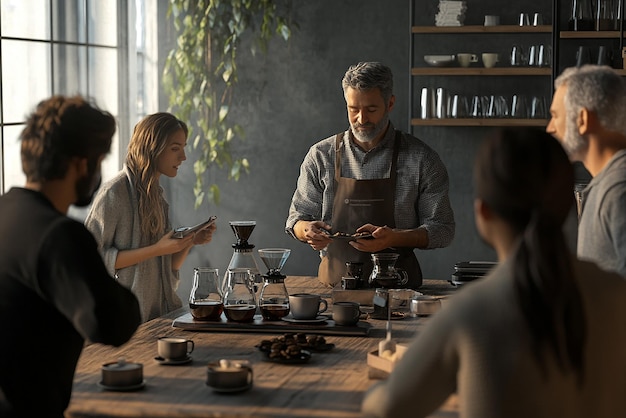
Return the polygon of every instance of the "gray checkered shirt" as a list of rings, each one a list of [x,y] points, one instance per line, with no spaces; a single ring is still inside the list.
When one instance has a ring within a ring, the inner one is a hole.
[[[454,217],[448,196],[449,182],[447,171],[437,153],[422,141],[406,133],[402,133],[397,168],[397,180],[395,198],[395,226],[400,229],[425,228],[429,236],[429,248],[439,248],[448,246],[454,238],[455,226]],[[331,225],[334,196],[334,187],[335,135],[312,145],[302,163],[286,226],[287,231],[291,230],[298,220],[322,220]],[[357,179],[370,179],[389,178],[394,144],[395,130],[392,123],[380,144],[370,151],[366,152],[354,144],[349,130],[343,133],[342,146],[342,176]]]

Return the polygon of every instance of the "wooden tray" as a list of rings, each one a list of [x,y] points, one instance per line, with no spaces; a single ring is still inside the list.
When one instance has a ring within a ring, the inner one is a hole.
[[[300,332],[327,335],[368,336],[371,326],[369,323],[362,321],[353,326],[339,326],[330,318],[325,322],[318,324],[300,324],[283,321],[264,321],[261,315],[255,315],[253,322],[245,323],[229,322],[222,314],[221,321],[196,321],[189,312],[173,320],[172,327],[193,331],[222,332],[242,332],[275,333]]]

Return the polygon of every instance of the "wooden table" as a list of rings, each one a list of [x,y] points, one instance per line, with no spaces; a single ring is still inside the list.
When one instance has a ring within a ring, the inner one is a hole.
[[[139,416],[164,417],[358,417],[364,392],[374,381],[368,378],[367,353],[377,349],[378,343],[385,335],[385,321],[369,320],[372,326],[369,337],[343,336],[325,336],[327,342],[336,344],[331,351],[313,354],[310,362],[302,365],[287,365],[265,362],[263,354],[255,347],[261,340],[274,338],[269,334],[225,332],[192,332],[171,327],[173,319],[186,312],[188,308],[183,308],[166,316],[142,324],[130,341],[121,347],[115,348],[97,344],[86,346],[80,358],[75,375],[72,399],[65,417],[130,417]],[[245,392],[230,394],[215,393],[205,384],[207,363],[224,359],[246,359],[251,362],[254,373],[253,388]],[[117,392],[105,391],[98,386],[101,376],[101,368],[104,363],[117,361],[121,356],[130,362],[143,363],[146,386],[137,392]],[[160,365],[156,360],[157,339],[162,336],[178,336],[191,339],[196,343],[192,355],[193,361],[187,365],[173,366]],[[424,318],[407,318],[393,322],[393,337],[399,342],[408,342],[425,322]],[[288,277],[286,283],[289,293],[306,290],[328,296],[329,292],[313,277]],[[421,290],[424,294],[448,292],[454,290],[447,282],[427,281]],[[450,405],[435,416],[448,416],[454,405]]]

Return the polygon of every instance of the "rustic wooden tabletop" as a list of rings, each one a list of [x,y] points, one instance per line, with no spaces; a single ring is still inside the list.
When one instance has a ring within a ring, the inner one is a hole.
[[[163,417],[359,417],[363,394],[373,382],[368,371],[367,354],[377,349],[378,343],[385,335],[385,321],[368,319],[371,330],[369,336],[339,335],[325,335],[326,342],[335,345],[330,351],[313,352],[309,361],[302,364],[281,364],[267,361],[267,356],[256,347],[262,340],[280,337],[281,333],[191,331],[173,327],[173,320],[189,310],[184,308],[143,324],[129,342],[118,348],[95,344],[86,346],[81,356],[76,372],[71,403],[65,417],[123,417],[140,416]],[[205,384],[207,375],[207,364],[221,359],[248,360],[253,367],[253,388],[237,393],[217,393]],[[139,390],[126,392],[108,391],[99,386],[102,364],[116,361],[122,357],[128,362],[142,363],[145,386]],[[163,365],[157,361],[157,339],[163,336],[176,336],[194,340],[195,346],[190,363],[178,365]],[[407,317],[393,322],[394,338],[399,342],[409,342],[427,318]],[[329,297],[328,291],[315,278],[291,277],[285,281],[289,292],[302,291],[317,292]],[[446,293],[451,286],[446,282],[427,281],[421,291],[427,294],[430,287]],[[455,409],[453,402],[435,416],[446,416]]]

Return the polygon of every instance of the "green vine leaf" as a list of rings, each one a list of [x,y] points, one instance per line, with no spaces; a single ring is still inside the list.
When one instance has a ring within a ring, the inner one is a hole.
[[[168,16],[172,18],[177,34],[176,47],[168,53],[163,72],[163,85],[169,101],[169,111],[188,123],[194,149],[200,151],[198,160],[193,165],[196,180],[194,184],[195,208],[201,206],[205,198],[219,204],[220,188],[215,182],[206,187],[209,167],[216,165],[220,169],[227,169],[228,179],[238,180],[242,174],[250,172],[250,163],[246,157],[235,157],[231,155],[231,146],[237,141],[245,139],[242,127],[230,118],[230,108],[238,81],[237,66],[237,49],[242,47],[243,34],[250,33],[252,41],[249,49],[254,57],[259,46],[262,52],[267,52],[267,43],[275,33],[286,41],[290,38],[292,28],[298,27],[290,19],[290,0],[170,0]]]

